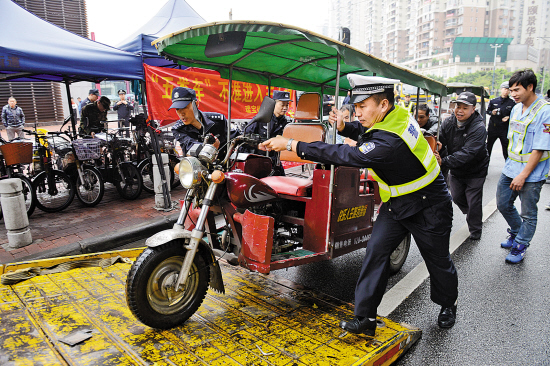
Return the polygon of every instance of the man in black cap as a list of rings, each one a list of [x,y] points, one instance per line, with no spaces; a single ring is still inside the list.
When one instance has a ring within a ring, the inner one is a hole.
[[[81,110],[86,106],[93,103],[98,100],[99,96],[99,92],[98,89],[91,89],[90,88],[88,97],[81,102],[80,107]]]
[[[273,98],[276,102],[272,117],[269,124],[262,124],[255,122],[255,116],[245,128],[244,134],[250,134],[254,133],[260,135],[262,141],[278,135],[282,135],[285,126],[293,121],[285,115],[289,108],[290,100],[290,92],[286,91],[275,90],[273,93]],[[270,157],[272,160],[272,175],[285,176],[284,169],[281,164],[279,158],[279,154],[274,152],[270,152]],[[264,155],[265,153],[258,151],[260,149],[252,149],[252,152]]]
[[[348,74],[348,79],[353,89],[350,101],[355,107],[357,121],[352,121],[344,124],[342,113],[333,109],[328,121],[335,123],[340,134],[358,141],[356,146],[319,142],[307,143],[278,136],[262,143],[267,150],[280,151],[284,149],[295,152],[302,158],[322,163],[367,168],[378,182],[382,204],[366,249],[364,261],[355,289],[355,317],[350,321],[341,321],[340,326],[347,331],[375,336],[377,309],[384,294],[389,275],[388,268],[391,254],[411,232],[430,273],[431,299],[441,306],[437,324],[443,328],[450,328],[455,324],[458,280],[456,271],[449,252],[449,245],[453,211],[451,198],[435,157],[417,123],[410,119],[407,110],[399,106],[394,106],[394,86],[399,80]]]
[[[121,89],[118,92],[120,99],[113,107],[113,110],[117,111],[118,119],[123,122],[124,127],[130,127],[129,119],[133,110],[133,105],[126,100],[126,91]],[[129,131],[125,132],[126,137],[129,137]]]
[[[172,129],[175,138],[180,144],[184,155],[196,144],[201,144],[208,135],[215,139],[212,145],[220,150],[221,155],[225,154],[227,138],[227,119],[223,114],[212,112],[201,112],[198,108],[198,101],[194,90],[190,88],[180,87],[175,87],[172,92],[172,106],[168,109],[176,109],[176,112],[180,119],[176,123]],[[197,114],[194,113],[194,104],[196,107]]]
[[[470,92],[462,92],[453,103],[456,103],[453,115],[444,120],[441,126],[438,145],[441,150],[441,154],[435,154],[443,171],[450,171],[448,178],[449,187],[454,202],[466,216],[466,220],[469,228],[471,240],[479,240],[482,232],[482,199],[483,187],[488,170],[489,160],[486,145],[487,133],[484,118],[475,110],[476,96]]]
[[[110,108],[110,99],[103,95],[100,99],[86,106],[82,109],[81,121],[80,122],[79,133],[85,135],[90,135],[94,137],[95,133],[101,132],[104,128],[103,122],[107,120],[107,112]]]
[[[501,143],[504,160],[506,160],[508,156],[508,138],[507,136],[510,116],[512,109],[516,104],[514,100],[509,97],[510,92],[508,82],[507,80],[500,85],[500,96],[490,101],[486,113],[491,116],[489,122],[488,130],[487,147],[489,158],[491,157],[492,149],[496,140],[499,139]]]

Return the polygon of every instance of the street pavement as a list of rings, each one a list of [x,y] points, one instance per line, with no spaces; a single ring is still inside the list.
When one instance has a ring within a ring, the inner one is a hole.
[[[550,365],[550,307],[547,302],[550,291],[550,252],[548,248],[550,233],[550,212],[543,207],[550,202],[550,184],[544,184],[541,194],[537,230],[523,262],[517,265],[506,264],[504,259],[509,250],[500,248],[500,242],[506,238],[507,224],[498,211],[493,212],[484,223],[482,239],[478,241],[471,241],[459,235],[464,231],[465,217],[454,204],[452,239],[459,237],[461,244],[452,256],[459,275],[459,291],[457,324],[451,329],[445,331],[437,326],[437,318],[440,308],[430,300],[429,280],[425,281],[401,302],[387,317],[395,321],[407,323],[423,330],[423,337],[399,360],[398,365]],[[355,284],[361,268],[364,250],[360,250],[329,261],[309,264],[271,272],[276,275],[353,304]],[[500,147],[495,145],[484,190],[483,205],[493,208],[497,183],[504,163]],[[413,240],[409,255],[400,272],[390,278],[386,291],[402,286],[401,281],[421,263],[422,259]]]

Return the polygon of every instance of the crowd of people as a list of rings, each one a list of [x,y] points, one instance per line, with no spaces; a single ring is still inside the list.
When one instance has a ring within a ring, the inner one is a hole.
[[[537,78],[531,69],[516,71],[507,83],[502,83],[500,96],[490,101],[487,113],[490,117],[488,129],[485,122],[486,118],[476,110],[477,97],[469,92],[462,92],[452,103],[452,115],[439,124],[426,104],[415,105],[409,98],[396,105],[393,87],[399,80],[348,74],[353,93],[345,98],[350,103],[337,110],[328,98],[323,105],[331,107],[329,122],[337,125],[337,144],[318,142],[307,143],[283,137],[280,130],[288,122],[279,106],[265,132],[249,125],[251,131],[262,132],[265,140],[257,149],[273,152],[288,150],[305,159],[331,164],[367,168],[378,183],[382,204],[369,242],[355,292],[355,315],[352,320],[341,320],[340,327],[352,333],[375,334],[377,308],[382,299],[388,279],[387,268],[390,256],[408,233],[412,233],[430,273],[431,299],[441,306],[437,324],[443,328],[452,328],[456,319],[458,291],[458,274],[448,251],[453,213],[451,201],[465,214],[471,240],[480,240],[482,232],[482,195],[492,146],[497,139],[501,140],[505,164],[498,184],[497,195],[497,208],[509,225],[508,236],[500,245],[510,250],[505,258],[506,263],[517,264],[523,260],[536,228],[537,220],[537,204],[550,167],[550,103],[536,93]],[[173,129],[185,152],[189,143],[201,143],[212,128],[201,113],[187,118],[181,110],[196,99],[192,90],[182,90],[186,102],[177,106],[177,95],[172,95],[173,104],[182,120]],[[437,147],[432,151],[426,139],[421,136],[425,133],[439,136]],[[287,101],[275,94],[273,99],[287,107]],[[521,214],[515,208],[514,203],[518,196],[521,201]],[[194,134],[185,133],[190,128]]]

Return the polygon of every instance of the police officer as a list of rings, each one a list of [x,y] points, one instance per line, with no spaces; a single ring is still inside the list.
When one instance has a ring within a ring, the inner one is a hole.
[[[341,321],[340,326],[347,331],[354,333],[363,333],[371,336],[375,334],[377,308],[384,294],[388,278],[388,264],[392,253],[410,231],[413,235],[430,273],[431,289],[431,299],[442,307],[437,321],[440,327],[449,328],[455,324],[458,280],[456,270],[449,253],[449,244],[453,213],[452,202],[435,157],[421,133],[417,124],[409,119],[408,111],[399,106],[394,106],[393,86],[398,80],[349,74],[348,78],[353,89],[350,102],[355,104],[357,122],[343,123],[341,113],[334,110],[329,119],[330,123],[335,123],[340,133],[358,141],[355,147],[344,144],[327,144],[323,142],[306,143],[278,136],[263,143],[266,149],[279,151],[285,149],[296,152],[300,157],[328,164],[367,167],[378,183],[383,203],[373,228],[355,291],[355,317],[350,321]]]
[[[275,90],[273,93],[273,98],[276,102],[272,117],[269,124],[261,124],[255,121],[255,116],[245,128],[244,133],[247,134],[255,133],[260,135],[262,142],[274,136],[282,135],[285,126],[293,121],[285,115],[289,108],[290,100],[290,92]],[[273,175],[285,176],[284,169],[281,164],[279,158],[279,154],[271,152],[270,157],[272,160]],[[253,149],[253,153],[260,153],[257,149]]]
[[[402,107],[408,111],[409,116],[412,116],[414,112],[415,104],[415,103],[411,101],[411,96],[410,94],[406,94],[405,96],[405,100],[400,100],[398,105]]]
[[[99,100],[87,105],[82,109],[82,113],[80,125],[79,130],[80,133],[86,135],[92,135],[96,133],[101,132],[104,128],[103,121],[107,121],[107,112],[110,108],[110,99],[103,95]]]
[[[221,155],[225,154],[227,138],[227,120],[223,114],[212,112],[201,112],[198,108],[198,103],[195,92],[192,88],[177,87],[172,90],[172,104],[169,109],[176,109],[176,112],[180,119],[176,123],[172,129],[175,138],[180,144],[184,156],[196,144],[201,144],[208,135],[213,139],[212,145],[220,150]],[[197,116],[195,116],[193,105],[197,108]]]
[[[121,89],[118,92],[120,99],[113,107],[113,110],[117,111],[118,119],[123,122],[124,127],[129,127],[130,125],[129,119],[134,108],[130,102],[126,100],[126,91]],[[126,137],[129,137],[129,131],[126,131]]]
[[[93,103],[98,100],[99,96],[99,92],[98,89],[91,89],[90,88],[88,97],[81,102],[80,107],[81,110],[86,106]]]
[[[493,146],[496,140],[499,139],[501,143],[503,156],[506,161],[508,155],[507,151],[508,145],[508,138],[507,136],[510,116],[512,109],[516,104],[513,99],[508,96],[510,94],[508,81],[501,83],[500,89],[501,95],[498,97],[490,101],[487,110],[487,114],[491,116],[489,121],[487,143],[487,148],[490,159]]]

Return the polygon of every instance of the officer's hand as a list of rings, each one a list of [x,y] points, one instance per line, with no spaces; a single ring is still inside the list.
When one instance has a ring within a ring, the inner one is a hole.
[[[491,115],[496,115],[497,111],[495,108],[494,111],[493,109],[491,113],[493,114]]]
[[[268,151],[279,151],[286,150],[286,146],[288,142],[289,139],[286,138],[279,135],[266,141],[260,144],[262,146],[261,150]]]
[[[436,152],[440,151],[442,148],[442,143],[438,141],[437,142]]]
[[[93,139],[95,136],[95,132],[91,132],[90,134]]]
[[[119,101],[118,100],[117,105],[119,105],[123,102],[121,101]]]
[[[503,118],[502,119],[503,122],[507,122],[509,120],[509,116],[507,116]]]
[[[336,126],[337,130],[341,132],[344,128],[345,124],[343,120],[343,114],[342,112],[338,110],[333,106],[331,111],[329,112],[329,116],[328,120],[333,126],[336,121]]]
[[[217,149],[218,149],[220,145],[220,142],[218,138],[214,137],[215,138],[215,142],[211,144],[216,148]]]

